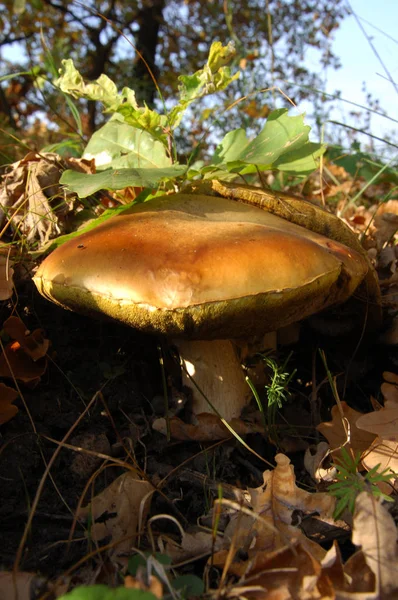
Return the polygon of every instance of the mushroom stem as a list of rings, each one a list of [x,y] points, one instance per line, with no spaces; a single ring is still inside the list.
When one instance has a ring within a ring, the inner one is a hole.
[[[213,412],[206,398],[215,406],[219,414],[227,421],[239,417],[243,407],[247,405],[251,397],[251,392],[244,375],[234,344],[228,340],[200,341],[179,340],[175,342],[178,349],[183,369],[183,383],[191,388],[193,393],[193,413],[198,414],[204,412]]]

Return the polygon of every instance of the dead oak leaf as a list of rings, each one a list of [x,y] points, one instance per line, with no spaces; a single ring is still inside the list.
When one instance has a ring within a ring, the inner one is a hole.
[[[390,495],[394,490],[398,491],[398,441],[384,439],[377,437],[366,452],[362,455],[362,463],[366,469],[368,471],[378,466],[377,471],[379,473],[386,469],[396,474],[396,480],[392,479],[389,483],[385,482],[381,482],[377,484],[383,493]]]
[[[232,562],[229,572],[243,578],[244,586],[241,582],[241,596],[253,600],[334,600],[335,596],[333,587],[328,577],[323,571],[320,562],[299,543],[295,542],[272,552],[259,551],[248,561]],[[228,550],[216,554],[211,562],[215,566],[223,567],[227,558]],[[232,588],[231,592],[239,592],[237,588]]]
[[[41,329],[36,329],[31,334],[22,321],[17,317],[11,317],[5,321],[3,328],[6,333],[15,340],[6,345],[0,357],[0,376],[15,379],[24,383],[32,388],[38,384],[47,367],[47,359],[46,355],[50,344],[49,340],[45,338]]]
[[[360,546],[367,565],[375,575],[377,598],[386,599],[396,598],[398,590],[398,573],[397,530],[393,518],[385,507],[369,492],[361,492],[356,499],[353,526],[352,541],[356,546]]]
[[[398,405],[391,408],[382,408],[381,410],[370,412],[359,417],[356,422],[356,427],[360,429],[371,433],[385,440],[398,441]]]
[[[31,333],[26,327],[21,319],[17,317],[11,316],[4,322],[3,327],[4,331],[14,340],[18,342],[23,350],[35,361],[42,358],[46,355],[50,345],[49,340],[44,337],[44,333],[42,329],[36,329]]]
[[[317,430],[327,439],[332,450],[340,448],[347,442],[347,435],[342,418],[346,419],[349,430],[349,438],[350,446],[354,453],[358,452],[362,454],[368,448],[375,438],[376,435],[366,431],[357,427],[356,422],[363,414],[353,409],[344,401],[340,403],[342,414],[341,414],[338,405],[333,406],[331,412],[332,420],[328,422],[323,422],[317,426]],[[334,451],[334,457],[339,456],[340,453]]]
[[[229,544],[234,543],[248,553],[250,559],[256,556],[258,551],[272,552],[285,546],[290,541],[299,541],[301,545],[317,559],[321,560],[325,552],[319,545],[306,538],[300,529],[292,525],[292,518],[294,510],[299,510],[305,513],[318,512],[321,518],[330,519],[335,506],[335,500],[331,495],[324,493],[310,493],[297,487],[294,471],[289,458],[281,453],[275,456],[276,465],[275,469],[264,471],[264,485],[254,489],[249,489],[251,497],[250,503],[253,510],[253,516],[239,512],[233,516],[225,531],[225,536]]]
[[[94,497],[88,506],[82,508],[78,513],[78,517],[84,519],[91,518],[93,522],[90,532],[90,536],[96,543],[109,536],[113,546],[112,554],[121,554],[128,551],[135,542],[139,526],[142,526],[146,519],[149,510],[151,495],[155,488],[150,482],[139,478],[135,473],[128,471],[116,479],[98,495]],[[107,514],[112,515],[102,523],[97,520]]]

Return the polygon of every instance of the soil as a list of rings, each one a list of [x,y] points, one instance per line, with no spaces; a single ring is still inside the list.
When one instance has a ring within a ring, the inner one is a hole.
[[[4,570],[12,568],[30,511],[46,467],[57,447],[53,440],[61,440],[78,421],[67,442],[73,445],[82,446],[126,460],[126,447],[133,450],[137,462],[150,478],[157,481],[178,467],[164,489],[164,495],[155,495],[151,510],[152,514],[167,513],[174,515],[184,525],[195,524],[198,517],[206,512],[211,497],[217,494],[216,482],[221,481],[241,487],[256,487],[262,483],[261,473],[266,467],[235,440],[215,444],[169,441],[150,427],[154,417],[162,414],[162,372],[159,359],[158,340],[112,322],[98,321],[63,310],[41,298],[30,282],[25,282],[19,290],[16,311],[30,330],[41,327],[51,342],[48,367],[39,384],[33,390],[21,384],[24,400],[30,411],[35,430],[21,400],[16,402],[20,410],[16,416],[0,428],[0,527],[2,542],[0,546],[0,565]],[[58,455],[44,484],[22,555],[20,569],[40,573],[49,578],[60,575],[88,553],[88,544],[78,523],[72,535],[73,543],[67,544],[74,521],[75,511],[90,478],[102,461],[96,458],[85,460],[70,448],[63,448]],[[284,408],[283,416],[290,426],[279,431],[279,447],[267,437],[259,434],[249,435],[246,441],[259,455],[271,462],[278,451],[285,451],[294,462],[299,482],[313,486],[303,467],[303,448],[320,438],[311,424],[311,382],[318,341],[314,333],[304,327],[299,345],[294,346],[289,369],[299,369],[291,386],[292,395]],[[385,348],[368,345],[353,357],[352,349],[343,338],[321,342],[327,354],[330,371],[342,374],[338,379],[342,393],[347,382],[345,397],[355,409],[371,410],[369,395],[378,396],[382,370],[396,370],[393,359]],[[104,488],[124,469],[112,466],[93,478],[94,493]],[[320,418],[329,420],[333,400],[326,382],[321,388]],[[166,369],[178,384],[177,367],[166,353]],[[318,357],[316,375],[319,384],[326,376]],[[3,302],[1,323],[12,313],[11,307]],[[155,526],[176,533],[171,524],[163,520]],[[81,418],[83,411],[96,394],[92,408]],[[201,475],[207,476],[207,488]]]

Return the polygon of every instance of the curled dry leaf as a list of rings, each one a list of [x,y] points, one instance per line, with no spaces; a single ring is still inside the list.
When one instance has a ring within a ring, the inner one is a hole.
[[[11,317],[3,324],[4,331],[15,340],[6,345],[3,352],[0,356],[0,376],[21,381],[32,388],[38,384],[47,367],[47,361],[46,354],[50,344],[49,340],[45,339],[41,329],[37,329],[30,333],[20,319],[16,317]]]
[[[298,542],[294,542],[273,552],[258,551],[251,561],[231,564],[230,572],[241,577],[246,575],[244,593],[239,596],[254,600],[334,600],[335,596],[333,587],[327,575],[323,573],[320,562]],[[216,554],[212,563],[216,566],[222,567],[226,557],[226,550],[223,555],[220,553]]]
[[[322,562],[322,571],[328,578],[332,584],[335,591],[335,596],[336,600],[377,600],[377,596],[374,594],[375,586],[375,578],[373,573],[366,563],[362,552],[360,551],[352,555],[344,566],[338,544],[334,539],[333,546],[329,549]]]
[[[385,408],[365,414],[359,417],[356,422],[357,429],[358,428],[376,435],[385,440],[398,441],[398,405],[391,408]]]
[[[165,546],[165,553],[172,558],[173,562],[181,562],[196,557],[208,554],[218,551],[222,548],[223,542],[219,536],[215,538],[211,532],[199,530],[192,533],[184,532],[180,544],[170,539]]]
[[[18,409],[13,403],[18,396],[18,392],[14,388],[9,387],[2,383],[0,383],[0,425],[5,423],[15,416],[18,412]]]
[[[17,573],[0,571],[0,600],[30,600],[42,595],[46,587],[46,580],[34,573],[19,571]]]
[[[389,383],[393,383],[397,385],[398,387],[398,374],[386,371],[384,372],[383,373],[383,377],[385,381]]]
[[[2,228],[7,220],[13,229],[22,232],[27,242],[39,240],[40,245],[44,245],[48,240],[64,232],[67,214],[73,209],[73,195],[66,196],[58,181],[64,169],[69,168],[82,172],[95,172],[94,161],[88,161],[84,159],[65,159],[54,153],[42,153],[29,152],[22,160],[10,165],[7,173],[0,178],[0,224]]]
[[[232,432],[225,426],[217,415],[206,413],[201,413],[196,416],[197,424],[192,424],[186,423],[177,417],[169,418],[170,432],[172,438],[182,441],[202,441],[200,442],[228,439],[234,436]],[[229,424],[238,435],[243,436],[249,433],[264,432],[263,426],[259,425],[246,423],[238,418],[231,420]],[[154,420],[152,425],[153,429],[165,435],[167,432],[167,422],[165,418],[159,418]]]
[[[44,338],[44,333],[42,329],[36,329],[31,334],[22,321],[22,320],[17,317],[12,316],[5,321],[3,325],[4,330],[13,340],[17,341],[23,350],[35,361],[44,357],[47,353],[50,344],[49,340]]]
[[[398,441],[393,441],[377,437],[366,452],[362,455],[362,462],[367,471],[379,465],[377,471],[380,472],[387,469],[396,474],[396,480],[392,479],[390,483],[380,482],[378,486],[384,494],[390,494],[398,489],[397,481],[398,477]]]
[[[298,541],[301,547],[319,561],[326,553],[319,545],[306,538],[299,528],[291,526],[293,511],[298,510],[308,513],[318,512],[321,518],[331,519],[335,504],[335,499],[330,495],[323,493],[310,493],[301,489],[296,486],[294,470],[288,457],[279,453],[275,458],[277,465],[273,471],[264,471],[264,485],[255,489],[250,489],[253,516],[239,512],[233,516],[225,531],[225,538],[229,548],[232,544],[247,552],[250,561],[255,560],[258,553],[270,553],[284,547],[291,542]]]
[[[336,467],[323,468],[322,464],[327,455],[331,452],[329,446],[326,442],[319,442],[314,450],[312,447],[306,449],[304,459],[304,465],[307,471],[316,482],[327,481],[333,481],[336,471]]]
[[[368,448],[376,436],[373,434],[357,427],[356,422],[363,414],[351,408],[346,402],[342,401],[340,404],[344,417],[347,421],[349,428],[349,444],[354,453],[358,452],[362,453]],[[347,436],[342,417],[339,408],[336,404],[331,410],[332,420],[329,422],[324,422],[317,426],[317,430],[327,439],[332,450],[340,448],[347,442]],[[341,454],[338,452],[333,452],[333,459]]]
[[[377,597],[381,599],[392,599],[398,591],[398,572],[397,531],[393,518],[384,506],[371,494],[367,492],[361,492],[356,499],[354,516],[352,540],[356,546],[360,546],[366,563],[375,575]]]
[[[109,536],[114,547],[110,554],[118,555],[128,551],[135,542],[139,527],[142,528],[148,514],[153,486],[149,481],[139,479],[135,473],[129,471],[118,477],[110,486],[93,498],[90,504],[79,511],[78,517],[84,519],[90,517],[94,521],[89,535],[94,541],[98,542]],[[97,521],[107,513],[114,515],[102,522]]]
[[[387,402],[390,409],[393,406],[398,407],[398,387],[397,383],[385,382],[381,386],[381,391],[383,395],[385,401],[385,405],[387,408]]]

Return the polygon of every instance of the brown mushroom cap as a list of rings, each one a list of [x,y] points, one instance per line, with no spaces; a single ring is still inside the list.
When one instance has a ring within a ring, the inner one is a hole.
[[[43,262],[34,279],[39,291],[47,298],[65,307],[79,312],[104,314],[142,330],[177,337],[204,339],[236,338],[273,330],[306,317],[350,297],[367,272],[368,264],[365,258],[352,249],[255,207],[223,198],[182,193],[164,197],[131,208],[94,229],[62,245]]]

